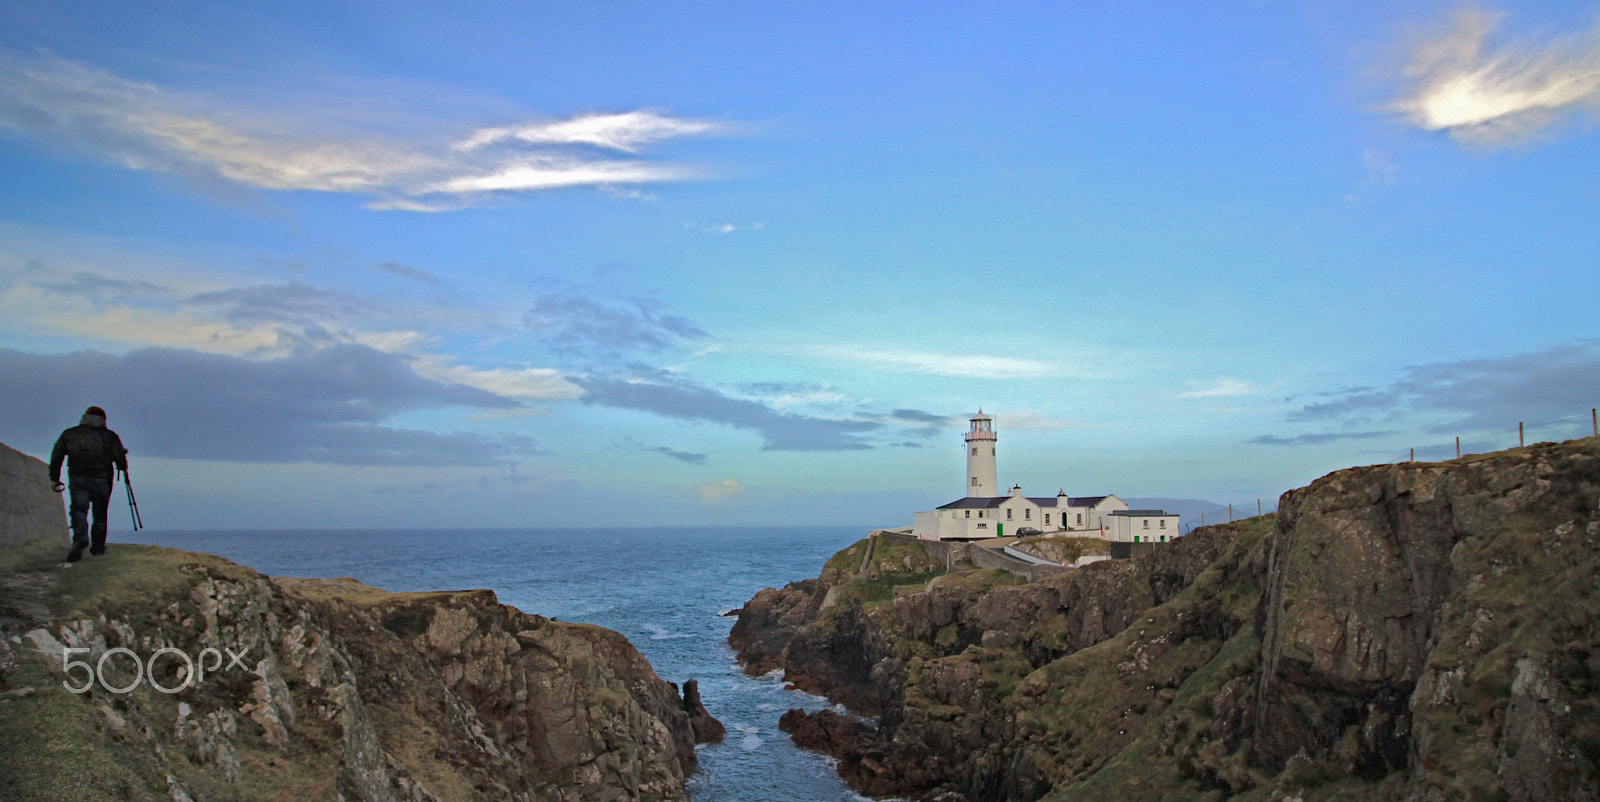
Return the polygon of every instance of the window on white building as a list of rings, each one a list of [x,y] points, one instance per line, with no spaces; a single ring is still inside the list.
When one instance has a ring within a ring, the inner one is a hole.
[[[1159,528],[1165,529],[1164,528],[1166,523],[1165,519],[1162,519],[1159,523]]]
[[[1076,515],[1076,523],[1080,525],[1083,523],[1083,516],[1081,512]]]
[[[1149,521],[1150,520],[1146,519],[1143,522],[1143,528],[1145,529],[1149,529]]]
[[[1006,511],[1006,519],[1011,521],[1012,517],[1012,510],[1008,508]]]
[[[971,452],[972,455],[977,455],[978,453],[978,448],[976,447],[972,447]]]
[[[1024,513],[1025,511],[1025,520],[1031,520],[1031,508],[1025,508]]]
[[[1044,524],[1048,526],[1050,523],[1050,513],[1044,513],[1044,518],[1043,520]]]
[[[979,483],[978,478],[974,476],[975,477],[971,477],[971,487],[977,487]]]
[[[966,510],[965,513],[965,517],[967,518],[971,518],[971,510]]]

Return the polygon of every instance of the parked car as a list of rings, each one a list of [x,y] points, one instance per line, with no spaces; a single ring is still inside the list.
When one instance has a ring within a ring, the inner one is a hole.
[[[1031,527],[1024,527],[1016,530],[1015,535],[1018,537],[1023,537],[1040,535],[1042,531],[1037,528]]]

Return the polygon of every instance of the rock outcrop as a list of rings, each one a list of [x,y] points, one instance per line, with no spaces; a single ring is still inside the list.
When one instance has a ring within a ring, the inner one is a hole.
[[[834,754],[844,778],[867,793],[944,800],[1295,798],[1590,800],[1600,798],[1600,445],[1588,439],[1433,464],[1411,463],[1339,471],[1282,498],[1278,515],[1206,528],[1133,560],[1106,562],[1020,585],[974,569],[943,547],[916,560],[920,544],[880,534],[835,557],[819,578],[763,591],[746,605],[729,639],[751,672],[782,668],[789,683],[826,695],[876,722],[791,710],[782,724],[800,743]]]
[[[68,529],[62,496],[52,491],[48,476],[48,465],[0,443],[0,547],[16,546],[41,538],[51,536],[61,537]]]
[[[213,556],[113,543],[107,556],[62,564],[64,541],[57,535],[0,551],[0,788],[6,799],[252,800],[281,799],[424,802],[431,800],[684,800],[684,777],[696,767],[695,742],[717,738],[720,725],[706,713],[692,684],[680,696],[619,633],[592,626],[558,622],[499,604],[491,590],[392,594],[349,580],[273,579]]]

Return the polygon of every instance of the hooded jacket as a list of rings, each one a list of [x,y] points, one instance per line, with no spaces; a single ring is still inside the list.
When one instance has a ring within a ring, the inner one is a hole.
[[[59,483],[64,458],[71,477],[114,477],[114,467],[127,471],[126,450],[115,432],[107,428],[104,416],[86,413],[78,425],[63,431],[54,446],[49,466],[51,483]]]

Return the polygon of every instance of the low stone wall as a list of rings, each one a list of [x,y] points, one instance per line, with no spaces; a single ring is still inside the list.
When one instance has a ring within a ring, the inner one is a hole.
[[[1038,565],[1009,556],[999,549],[976,546],[968,542],[923,540],[912,535],[876,530],[873,535],[898,542],[920,544],[927,554],[949,567],[952,563],[968,560],[978,567],[986,570],[999,569],[1024,577],[1029,582],[1075,569],[1050,564]]]
[[[1165,545],[1151,542],[1111,542],[1111,558],[1120,560],[1136,558],[1153,550],[1159,545]]]
[[[48,476],[48,465],[0,443],[0,547],[16,546],[40,538],[54,536],[66,541],[68,528],[62,496],[52,491]]]
[[[1030,582],[1046,577],[1057,575],[1073,569],[1058,565],[1034,564],[1005,554],[1002,550],[979,547],[970,547],[967,554],[974,564],[983,569],[1000,569],[1024,577]]]

